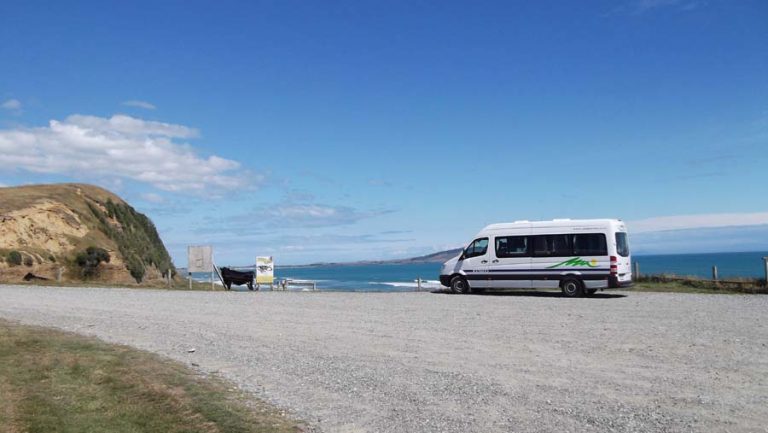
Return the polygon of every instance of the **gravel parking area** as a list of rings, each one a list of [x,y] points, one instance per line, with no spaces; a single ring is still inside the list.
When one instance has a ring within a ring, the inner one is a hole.
[[[152,351],[192,365],[205,372],[217,372],[308,422],[316,430],[326,432],[679,432],[692,431],[768,432],[768,295],[707,295],[611,292],[594,298],[568,299],[553,295],[460,296],[426,293],[302,293],[194,292],[157,290],[0,286],[0,318],[64,329]]]

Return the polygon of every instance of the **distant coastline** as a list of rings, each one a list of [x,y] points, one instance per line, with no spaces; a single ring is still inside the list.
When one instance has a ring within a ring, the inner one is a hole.
[[[395,265],[425,263],[442,263],[456,256],[461,252],[461,248],[453,249],[416,257],[401,259],[379,260],[368,260],[349,262],[322,262],[300,265],[288,265],[276,266],[276,268],[288,269],[295,268],[320,267],[325,266],[346,266],[369,265]]]

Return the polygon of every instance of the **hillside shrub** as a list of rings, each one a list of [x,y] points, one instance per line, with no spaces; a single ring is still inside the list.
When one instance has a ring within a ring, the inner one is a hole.
[[[34,263],[34,261],[32,257],[28,256],[26,256],[23,261],[24,265],[28,267],[32,267]]]
[[[115,242],[126,264],[128,270],[137,283],[141,283],[146,273],[146,267],[154,266],[163,273],[170,269],[175,273],[175,268],[170,257],[161,240],[154,225],[149,218],[133,209],[130,205],[123,203],[116,203],[108,199],[104,205],[107,212],[103,212],[89,203],[90,210],[97,219],[103,232]],[[121,226],[116,228],[106,218],[115,219]]]
[[[132,255],[126,259],[126,266],[129,271],[131,276],[135,279],[137,283],[141,283],[146,272],[145,267],[140,258],[139,259],[136,255]]]
[[[11,251],[8,255],[7,262],[12,266],[17,266],[22,264],[22,258],[21,254],[17,251],[13,250],[15,251]]]
[[[88,247],[85,251],[78,254],[75,259],[76,264],[80,267],[81,274],[85,277],[90,277],[98,275],[98,267],[101,262],[110,263],[110,257],[108,252],[102,248],[94,247]]]

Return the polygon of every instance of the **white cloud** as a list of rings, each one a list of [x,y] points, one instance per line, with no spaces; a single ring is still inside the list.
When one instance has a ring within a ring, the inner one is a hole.
[[[173,139],[198,137],[198,130],[181,125],[145,120],[124,115],[115,115],[109,118],[80,115],[71,115],[63,121],[51,120],[48,126],[33,128],[17,128],[0,130],[0,167],[21,169],[37,173],[54,173],[80,177],[106,177],[130,179],[150,184],[165,191],[218,192],[243,186],[248,176],[237,175],[235,171],[241,169],[238,162],[213,155],[206,158],[198,155],[190,145],[177,142]]]
[[[641,15],[653,11],[666,9],[676,11],[689,12],[699,8],[705,6],[706,2],[699,0],[630,0],[615,7],[607,16],[616,15]]]
[[[145,193],[141,194],[141,198],[146,201],[152,203],[156,203],[156,204],[165,202],[162,196],[158,194],[149,192],[150,193]]]
[[[687,215],[657,217],[634,221],[626,222],[631,233],[637,233],[688,229],[742,226],[763,225],[768,223],[768,212],[756,212],[754,213],[730,213]]]
[[[127,106],[141,108],[149,110],[155,110],[156,106],[153,104],[145,101],[137,100],[130,100],[122,102],[122,105]]]
[[[22,105],[20,101],[16,99],[10,99],[5,101],[1,104],[0,105],[3,109],[17,111],[21,109]]]
[[[153,121],[147,121],[142,119],[120,114],[107,118],[92,116],[75,114],[68,117],[63,123],[90,130],[107,134],[119,133],[131,136],[152,136],[174,138],[194,138],[199,136],[198,130],[186,126]],[[61,123],[52,119],[51,125],[58,125]]]
[[[665,254],[719,252],[764,251],[768,250],[768,225],[753,225],[749,226],[721,227],[662,231],[656,232],[646,232],[635,235],[631,233],[631,247],[633,254]]]
[[[305,204],[286,203],[278,205],[257,209],[248,216],[272,226],[283,227],[327,227],[353,224],[361,220],[390,213],[390,210],[363,211],[347,206],[334,206],[319,204]]]

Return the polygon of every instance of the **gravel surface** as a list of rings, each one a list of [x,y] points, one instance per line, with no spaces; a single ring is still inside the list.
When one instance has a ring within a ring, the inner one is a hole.
[[[24,323],[56,327],[152,351],[223,376],[308,422],[316,430],[326,432],[681,432],[692,431],[768,432],[768,295],[704,295],[612,292],[595,298],[567,299],[553,295],[459,296],[425,293],[294,293],[200,292],[118,289],[0,286],[0,317]]]

